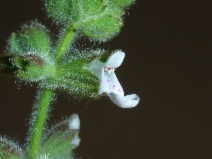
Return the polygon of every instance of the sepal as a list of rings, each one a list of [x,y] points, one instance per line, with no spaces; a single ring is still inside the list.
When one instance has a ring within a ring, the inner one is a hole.
[[[8,41],[7,54],[10,55],[16,55],[23,56],[27,54],[34,54],[43,58],[43,59],[48,58],[49,58],[50,54],[51,47],[51,43],[50,38],[48,34],[48,30],[41,24],[37,22],[31,22],[31,23],[23,25],[20,32],[16,33],[12,33]]]
[[[14,66],[13,57],[12,55],[7,56],[5,55],[1,56],[0,57],[0,72],[6,73],[7,75],[14,76],[14,73],[16,73],[18,69],[18,67]]]
[[[23,50],[20,43],[18,35],[16,33],[12,33],[9,38],[8,41],[8,47],[6,48],[10,51],[8,51],[10,55],[15,55],[23,53]]]
[[[44,62],[41,58],[40,60],[40,58],[33,55],[29,55],[30,56],[32,57],[32,58],[33,59],[29,58],[31,59],[26,58],[26,56],[22,57],[16,57],[15,56],[14,61],[16,65],[16,66],[20,66],[17,72],[17,76],[22,80],[26,80],[28,82],[38,82],[38,81],[47,79],[49,77],[53,77],[56,73],[56,69],[53,63]],[[34,56],[33,58],[32,56]]]
[[[29,82],[42,80],[48,78],[49,76],[53,77],[56,72],[56,69],[53,62],[47,62],[45,61],[40,57],[34,54],[26,54],[22,56],[18,55],[12,55],[4,56],[0,57],[0,71],[15,76],[19,77],[22,80]]]
[[[73,156],[73,151],[78,145],[79,147],[80,140],[79,135],[78,137],[80,127],[80,123],[79,118],[77,114],[73,114],[70,118],[68,118],[57,124],[45,132],[43,137],[42,140],[41,147],[39,151],[40,156],[45,156],[51,159],[57,159],[61,158],[65,159],[72,158]]]
[[[32,82],[37,82],[41,88],[55,90],[59,90],[64,91],[71,94],[73,98],[80,99],[98,99],[102,97],[98,93],[99,85],[99,79],[94,75],[87,69],[87,65],[93,61],[100,60],[105,61],[108,57],[110,53],[106,51],[102,50],[87,50],[80,52],[79,51],[73,52],[69,52],[63,59],[61,63],[57,65],[49,60],[49,62],[45,61],[42,57],[38,56],[35,54],[15,55],[11,55],[5,56],[0,58],[0,65],[1,63],[0,72],[6,72],[12,74],[17,77],[21,80],[27,83]]]
[[[50,76],[53,77],[56,72],[55,66],[50,53],[52,53],[51,48],[51,42],[50,38],[48,34],[48,30],[41,24],[35,21],[24,25],[21,27],[21,31],[16,33],[12,33],[8,40],[8,44],[7,48],[6,53],[1,59],[0,64],[1,62],[1,71],[4,72],[13,73],[21,79],[27,81],[25,82],[37,81],[45,79]]]
[[[3,137],[0,137],[0,158],[3,159],[23,159],[25,158],[23,150],[14,142]]]
[[[89,62],[87,59],[83,58],[75,58],[77,59],[72,59],[58,66],[56,75],[45,80],[41,83],[41,87],[55,90],[56,89],[63,90],[73,95],[71,96],[79,99],[80,98],[92,98],[97,99],[101,97],[97,93],[99,85],[98,79],[89,72],[85,67]]]

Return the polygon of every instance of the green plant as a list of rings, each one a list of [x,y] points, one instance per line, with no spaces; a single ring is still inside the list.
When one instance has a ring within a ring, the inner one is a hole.
[[[124,12],[135,0],[43,0],[48,15],[60,28],[60,34],[56,40],[51,37],[52,32],[42,24],[36,21],[30,22],[22,26],[20,32],[12,33],[8,41],[8,45],[4,55],[0,57],[1,71],[14,76],[25,83],[37,83],[39,87],[37,95],[37,99],[34,105],[35,108],[32,114],[31,125],[29,132],[27,147],[21,148],[15,142],[10,140],[5,137],[0,137],[0,158],[23,159],[39,159],[49,158],[53,159],[64,158],[74,158],[72,150],[78,146],[80,141],[78,135],[80,127],[79,116],[75,114],[45,131],[43,131],[54,94],[54,90],[61,90],[67,92],[74,98],[79,98],[92,99],[96,100],[101,98],[103,93],[107,94],[112,101],[121,108],[130,108],[136,106],[139,101],[139,97],[135,94],[124,96],[124,92],[114,72],[116,68],[120,66],[123,60],[125,55],[122,51],[118,50],[112,52],[99,49],[95,50],[77,51],[72,49],[74,43],[83,36],[88,38],[97,42],[105,42],[111,39],[118,34],[123,24],[123,16]]]

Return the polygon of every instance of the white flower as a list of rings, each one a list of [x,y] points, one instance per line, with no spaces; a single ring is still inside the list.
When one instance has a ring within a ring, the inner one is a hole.
[[[72,130],[74,129],[76,130],[80,129],[80,120],[78,114],[72,114],[69,119],[69,129],[73,129]]]
[[[74,130],[79,130],[80,128],[80,120],[78,114],[72,114],[69,119],[69,129]],[[81,140],[78,135],[78,133],[76,133],[73,138],[71,142],[72,147],[74,148],[78,146],[79,146]]]
[[[138,103],[140,99],[136,94],[128,95],[124,96],[124,92],[114,72],[116,68],[120,66],[123,61],[124,57],[125,57],[125,53],[121,52],[122,51],[117,51],[109,57],[105,64],[104,63],[98,60],[96,60],[87,65],[87,69],[93,73],[100,81],[99,94],[106,93],[114,103],[120,107],[124,108],[128,108],[135,107]]]

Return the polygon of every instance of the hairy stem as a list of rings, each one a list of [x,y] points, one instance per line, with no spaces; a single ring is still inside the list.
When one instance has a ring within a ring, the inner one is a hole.
[[[38,99],[37,105],[36,107],[35,114],[30,133],[29,141],[28,154],[28,158],[26,159],[35,159],[38,154],[38,152],[41,140],[42,133],[45,125],[46,120],[49,107],[52,98],[53,92],[53,90],[46,89],[42,89],[40,93]],[[71,24],[64,33],[62,37],[61,37],[55,53],[55,62],[58,63],[60,62],[62,58],[69,48],[71,43],[72,43],[76,34],[73,32],[74,28]]]
[[[48,111],[49,106],[52,98],[53,91],[48,89],[44,89],[43,91],[42,89],[40,93],[39,91],[39,96],[38,101],[36,107],[34,119],[32,124],[32,128],[30,134],[28,152],[28,159],[34,159],[37,155],[38,150],[40,145],[40,142],[41,138],[45,123]]]
[[[76,34],[74,31],[74,28],[71,24],[64,33],[61,39],[60,40],[55,53],[55,59],[56,63],[60,62],[60,61],[65,53],[66,53],[69,48],[71,43],[72,43],[74,38]]]

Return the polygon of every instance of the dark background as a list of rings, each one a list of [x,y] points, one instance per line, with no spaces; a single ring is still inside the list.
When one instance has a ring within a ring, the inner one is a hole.
[[[78,113],[81,120],[81,129],[80,136],[82,140],[80,146],[77,150],[77,156],[87,159],[208,159],[212,158],[212,102],[211,97],[212,93],[211,89],[212,69],[212,10],[211,0],[137,0],[136,4],[131,7],[127,12],[124,19],[125,24],[120,34],[108,43],[104,45],[111,50],[120,49],[126,53],[126,57],[123,64],[116,72],[126,94],[136,93],[141,99],[139,105],[132,109],[123,109],[114,105],[109,99],[105,98],[97,102],[75,101],[67,93],[61,93],[57,95],[57,101],[52,106],[52,114],[49,121],[51,123],[60,120],[62,116],[68,116],[74,113]],[[32,86],[20,84],[17,79],[0,74],[0,133],[24,143],[32,106],[36,92],[36,85]],[[50,21],[42,10],[43,5],[40,0],[1,0],[0,5],[0,47],[2,52],[11,32],[18,30],[20,25],[27,21],[37,19],[44,23]]]

